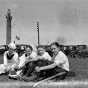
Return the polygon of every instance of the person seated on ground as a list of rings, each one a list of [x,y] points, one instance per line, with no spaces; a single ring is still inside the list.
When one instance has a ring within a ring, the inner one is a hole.
[[[38,46],[37,49],[37,59],[41,59],[40,60],[42,59],[51,61],[51,56],[47,53],[49,52],[46,52],[45,48],[44,48],[40,46]]]
[[[2,66],[0,66],[0,68],[2,68],[4,72],[2,73],[9,73],[10,75],[10,71],[14,70],[14,69],[18,64],[19,61],[18,54],[16,51],[16,46],[14,42],[12,42],[8,45],[8,49],[9,48],[7,52],[6,50],[3,56],[3,60],[4,64],[3,62]]]
[[[45,63],[46,64],[50,63],[47,61],[51,61],[52,60],[50,54],[49,56],[48,52],[46,52],[44,48],[40,46],[38,46],[37,49],[37,57],[31,61],[33,63],[29,63],[32,65],[29,66],[29,70],[27,72],[26,76],[22,77],[22,79],[26,81],[30,81],[36,78],[37,78],[37,74],[35,72],[34,74],[35,68],[35,67],[39,65],[39,64],[42,65]]]
[[[32,47],[30,46],[31,47],[27,46],[24,54],[20,57],[19,56],[19,61],[18,66],[15,67],[15,70],[17,70],[15,77],[15,78],[21,76],[25,75],[28,69],[28,62],[33,59],[37,56],[36,52],[34,52]],[[15,76],[13,75],[9,76],[12,78]]]
[[[42,59],[47,60],[51,61],[51,56],[48,54],[49,53],[44,50],[46,49],[40,46],[38,46],[37,49],[37,54],[36,58],[29,60],[29,62],[37,61],[40,60],[44,60]]]
[[[38,72],[44,71],[47,73],[45,74],[47,77],[50,76],[54,75],[58,73],[64,72],[64,74],[58,78],[63,79],[65,79],[66,76],[69,71],[69,62],[67,57],[60,49],[60,47],[58,43],[56,42],[51,44],[51,49],[53,53],[53,55],[52,59],[53,63],[49,65],[40,67],[36,67],[35,70]]]

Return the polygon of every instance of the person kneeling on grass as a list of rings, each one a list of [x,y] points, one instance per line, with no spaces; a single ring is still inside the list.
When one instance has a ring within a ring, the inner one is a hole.
[[[27,71],[28,65],[27,63],[31,60],[35,58],[37,56],[36,52],[34,52],[32,47],[31,46],[29,47],[30,46],[26,47],[26,50],[24,54],[20,57],[19,58],[19,62],[18,66],[15,67],[15,70],[17,70],[16,75],[10,75],[11,78],[19,78],[21,76],[25,75]]]
[[[37,49],[37,57],[30,62],[32,63],[29,63],[29,68],[26,75],[21,78],[25,81],[32,81],[38,79],[40,75],[40,73],[36,73],[35,69],[37,65],[38,66],[44,65],[49,64],[50,64],[52,59],[51,60],[51,56],[47,53],[49,52],[46,52],[44,48],[40,46],[38,46]],[[31,64],[31,65],[30,66],[30,64]]]
[[[58,43],[56,42],[51,44],[51,49],[53,53],[53,55],[52,59],[53,63],[49,65],[40,67],[36,67],[35,69],[38,73],[39,72],[45,71],[46,72],[45,76],[48,77],[52,76],[58,73],[64,72],[65,73],[58,78],[61,79],[65,79],[66,76],[69,71],[69,62],[67,57],[60,49],[60,47]]]
[[[12,72],[16,66],[17,66],[19,61],[18,54],[16,51],[16,46],[12,41],[8,46],[9,50],[8,48],[8,51],[5,52],[3,56],[4,61],[3,59],[4,63],[1,65],[0,66],[0,71],[1,73],[6,73],[10,74],[11,70]],[[2,69],[4,71],[2,72],[1,71]]]

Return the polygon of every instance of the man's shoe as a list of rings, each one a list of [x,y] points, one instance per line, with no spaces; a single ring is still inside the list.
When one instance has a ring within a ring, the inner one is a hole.
[[[11,74],[8,75],[9,79],[12,79],[17,80],[17,75],[9,75]]]

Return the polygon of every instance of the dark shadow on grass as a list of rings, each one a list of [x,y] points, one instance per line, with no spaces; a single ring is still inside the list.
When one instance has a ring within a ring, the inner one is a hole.
[[[72,71],[70,71],[69,73],[68,71],[67,77],[75,77],[76,75],[76,73]]]

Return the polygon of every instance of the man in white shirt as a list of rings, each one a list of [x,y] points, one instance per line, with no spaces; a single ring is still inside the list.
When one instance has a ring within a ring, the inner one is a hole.
[[[36,71],[38,72],[42,71],[46,71],[49,76],[52,75],[54,74],[52,73],[56,74],[57,73],[64,72],[66,73],[62,76],[61,80],[62,78],[63,80],[69,71],[69,62],[67,57],[61,50],[60,52],[60,47],[58,43],[56,42],[51,44],[51,49],[53,53],[53,55],[52,59],[53,63],[49,65],[41,67],[36,67]]]
[[[31,60],[36,58],[37,55],[36,52],[35,53],[32,49],[32,47],[27,47],[25,53],[19,58],[20,60],[18,67],[19,65],[19,68],[21,68],[27,63]]]
[[[19,68],[20,68],[24,67],[22,72],[23,72],[24,75],[26,75],[28,71],[30,68],[29,69],[30,62],[29,64],[30,61],[35,59],[37,55],[37,54],[33,49],[31,46],[29,47],[28,48],[27,46],[26,51],[20,58]]]

